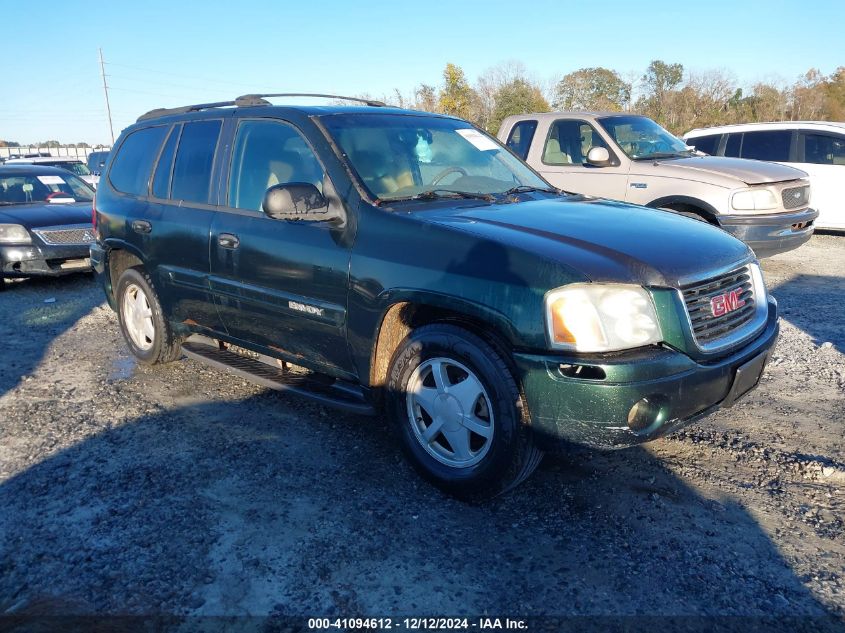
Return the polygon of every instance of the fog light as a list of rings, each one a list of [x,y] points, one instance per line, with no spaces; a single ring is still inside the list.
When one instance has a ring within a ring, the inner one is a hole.
[[[650,395],[636,402],[630,410],[627,419],[627,424],[631,431],[639,435],[647,434],[652,432],[658,428],[666,420],[667,408],[666,399],[659,395]]]

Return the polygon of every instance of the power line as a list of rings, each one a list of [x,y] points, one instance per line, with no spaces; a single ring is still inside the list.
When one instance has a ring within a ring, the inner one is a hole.
[[[196,76],[191,74],[177,73],[140,67],[110,62],[106,65],[120,67],[139,71],[176,77],[186,78],[208,83],[217,83],[227,85],[242,87],[253,87],[253,84],[249,84],[237,82],[233,82],[217,79]]]

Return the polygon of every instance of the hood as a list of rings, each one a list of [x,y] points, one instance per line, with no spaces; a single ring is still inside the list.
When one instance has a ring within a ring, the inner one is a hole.
[[[0,223],[20,224],[28,228],[35,228],[74,224],[91,224],[92,203],[88,202],[64,204],[39,203],[8,206],[0,206]]]
[[[673,287],[690,279],[752,259],[753,255],[748,247],[722,230],[702,222],[667,212],[623,203],[578,197],[546,199],[519,203],[474,206],[448,210],[423,212],[429,221],[461,230],[542,256],[584,276],[594,282],[634,283],[640,285]]]
[[[709,182],[727,177],[749,185],[775,183],[808,177],[805,172],[782,164],[746,159],[712,156],[691,156],[677,159],[659,159],[655,161],[639,161],[632,164],[631,172],[670,176]]]

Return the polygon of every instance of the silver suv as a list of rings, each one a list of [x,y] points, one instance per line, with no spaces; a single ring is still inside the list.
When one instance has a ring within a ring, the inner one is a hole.
[[[810,208],[810,185],[806,173],[783,165],[743,159],[709,156],[695,150],[647,117],[625,113],[570,112],[510,116],[503,121],[498,137],[513,151],[553,184],[563,190],[669,210],[717,225],[750,245],[758,257],[765,257],[796,248],[811,238],[818,212]]]

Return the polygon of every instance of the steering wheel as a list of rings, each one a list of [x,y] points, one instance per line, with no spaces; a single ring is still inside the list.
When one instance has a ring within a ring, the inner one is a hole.
[[[464,176],[468,175],[467,171],[463,168],[458,166],[452,166],[445,169],[435,176],[431,181],[431,185],[438,185],[443,178],[452,173],[459,173]]]
[[[652,148],[654,152],[669,152],[673,151],[671,146],[668,142],[664,141],[657,141],[653,143]]]
[[[58,197],[62,197],[67,198],[74,197],[70,194],[69,194],[59,191],[55,191],[57,192],[52,192],[45,197],[45,201],[48,201],[52,199]]]

